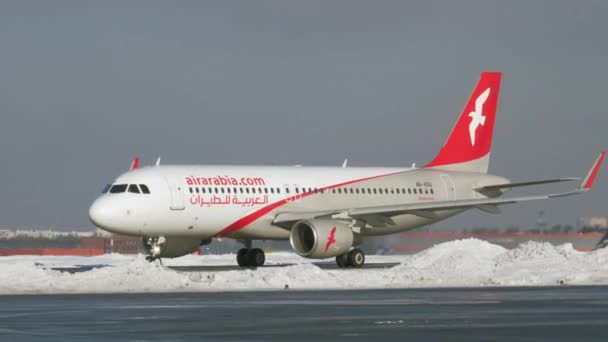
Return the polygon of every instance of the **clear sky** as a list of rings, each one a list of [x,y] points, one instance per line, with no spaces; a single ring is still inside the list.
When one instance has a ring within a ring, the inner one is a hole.
[[[443,143],[482,70],[504,71],[490,172],[518,180],[584,175],[601,149],[608,147],[608,66],[608,1],[104,1],[0,1],[0,227],[92,229],[87,209],[105,183],[127,170],[133,155],[141,155],[143,164],[152,164],[160,154],[164,163],[197,163],[338,165],[348,156],[351,165],[407,166],[429,162]],[[442,223],[440,227],[531,225],[538,210],[545,210],[548,223],[575,223],[580,215],[608,215],[608,173],[605,169],[592,193],[579,197],[505,207],[501,216],[472,212]],[[575,184],[534,189],[539,191],[566,190]]]

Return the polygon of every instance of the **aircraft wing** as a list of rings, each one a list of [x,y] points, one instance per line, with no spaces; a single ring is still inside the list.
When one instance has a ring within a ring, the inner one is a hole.
[[[459,210],[476,208],[489,213],[499,213],[498,205],[500,205],[561,197],[579,194],[590,190],[592,187],[606,153],[604,150],[597,159],[579,187],[572,191],[561,193],[539,195],[507,198],[490,198],[444,201],[434,201],[370,207],[352,208],[340,210],[285,213],[279,213],[273,221],[274,224],[285,227],[300,220],[326,217],[347,219],[360,218],[364,219],[368,217],[379,216],[384,216],[389,222],[391,217],[404,214],[412,214],[432,219],[437,211],[455,210]],[[555,180],[528,182],[538,184],[550,183],[563,180]]]

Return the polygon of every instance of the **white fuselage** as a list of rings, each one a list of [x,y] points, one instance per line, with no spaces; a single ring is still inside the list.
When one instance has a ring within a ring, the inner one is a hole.
[[[473,189],[488,184],[508,183],[504,178],[479,173],[448,171],[433,169],[330,167],[204,166],[157,166],[132,170],[118,177],[113,185],[136,184],[140,193],[124,192],[116,193],[105,193],[95,201],[90,210],[91,218],[97,226],[116,233],[141,236],[192,237],[204,239],[220,236],[242,239],[289,239],[289,228],[272,224],[278,213],[313,212],[425,202],[485,198]],[[395,216],[388,222],[370,217],[359,234],[364,235],[379,235],[395,233],[429,224],[461,212],[463,210],[445,210],[434,213],[433,217],[411,214]],[[149,195],[140,192],[142,183],[150,189]]]

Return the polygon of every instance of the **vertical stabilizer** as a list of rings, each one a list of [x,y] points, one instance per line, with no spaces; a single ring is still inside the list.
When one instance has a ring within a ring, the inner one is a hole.
[[[425,167],[462,171],[487,173],[489,164],[493,132],[500,88],[501,72],[483,72],[470,98],[442,148],[434,160]]]

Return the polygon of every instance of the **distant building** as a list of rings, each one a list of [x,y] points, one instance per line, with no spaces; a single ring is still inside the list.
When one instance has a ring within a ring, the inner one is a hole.
[[[581,227],[587,228],[602,229],[608,229],[608,218],[604,217],[583,217],[581,218],[580,219],[580,223]]]

